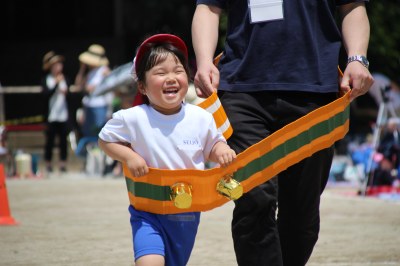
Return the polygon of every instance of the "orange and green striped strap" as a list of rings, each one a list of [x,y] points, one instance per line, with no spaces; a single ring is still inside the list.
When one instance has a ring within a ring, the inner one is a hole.
[[[212,114],[218,130],[222,133],[225,138],[226,139],[227,139],[232,135],[233,131],[232,127],[227,116],[221,103],[218,97],[216,92],[215,92],[202,102],[198,104],[198,105]]]
[[[233,131],[232,127],[227,116],[221,103],[218,97],[216,92],[215,92],[203,101],[198,104],[198,105],[212,114],[218,130],[222,133],[225,138],[226,139],[227,139],[232,135]],[[217,66],[222,55],[222,53],[220,53],[217,57],[215,57],[213,62]]]
[[[225,168],[216,168],[205,170],[164,170],[151,168],[149,174],[140,178],[133,177],[124,164],[124,170],[130,203],[137,209],[160,214],[166,214],[196,211],[207,211],[222,205],[230,200],[216,191],[217,184],[221,178],[227,174],[233,174],[233,178],[241,183],[244,192],[248,192],[253,188],[267,181],[282,171],[318,151],[331,146],[346,135],[349,125],[349,114],[350,94],[349,92],[338,99],[309,113],[272,134],[263,140],[240,153],[232,164]],[[179,182],[184,182],[192,186],[192,206],[187,209],[178,209],[170,199],[171,186]]]

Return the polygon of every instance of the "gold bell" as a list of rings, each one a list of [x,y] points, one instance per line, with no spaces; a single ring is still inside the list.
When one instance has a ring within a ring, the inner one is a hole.
[[[236,200],[242,196],[243,194],[243,188],[241,184],[232,177],[234,176],[230,174],[226,174],[217,184],[217,191],[221,194],[232,200]]]
[[[170,196],[172,201],[173,201],[175,206],[180,209],[186,209],[191,207],[192,201],[192,196],[191,189],[192,189],[191,185],[181,182],[180,182],[171,186],[171,192]]]

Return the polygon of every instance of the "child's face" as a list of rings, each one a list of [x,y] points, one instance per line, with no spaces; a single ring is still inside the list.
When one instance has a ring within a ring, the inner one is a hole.
[[[145,82],[141,84],[139,88],[141,92],[147,96],[152,107],[161,113],[169,115],[179,112],[183,100],[188,90],[188,77],[183,66],[173,54],[168,54],[166,60],[156,65],[145,73]]]

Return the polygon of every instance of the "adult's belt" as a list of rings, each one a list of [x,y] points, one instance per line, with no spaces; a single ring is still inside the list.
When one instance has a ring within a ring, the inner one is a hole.
[[[330,147],[338,140],[344,137],[348,131],[349,123],[350,91],[336,100],[313,111],[280,129],[264,139],[248,148],[237,156],[236,160],[226,168],[216,168],[204,170],[164,170],[151,168],[148,175],[134,178],[124,164],[124,170],[130,203],[137,209],[159,214],[167,214],[197,211],[207,211],[222,205],[230,200],[239,198],[242,194],[267,181],[282,171],[320,150]]]

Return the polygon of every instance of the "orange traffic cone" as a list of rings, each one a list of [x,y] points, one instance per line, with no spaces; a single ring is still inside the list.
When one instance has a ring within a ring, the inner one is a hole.
[[[19,223],[15,221],[13,217],[11,217],[10,210],[8,202],[8,198],[5,180],[5,175],[4,168],[3,164],[0,164],[0,225],[16,225]]]

